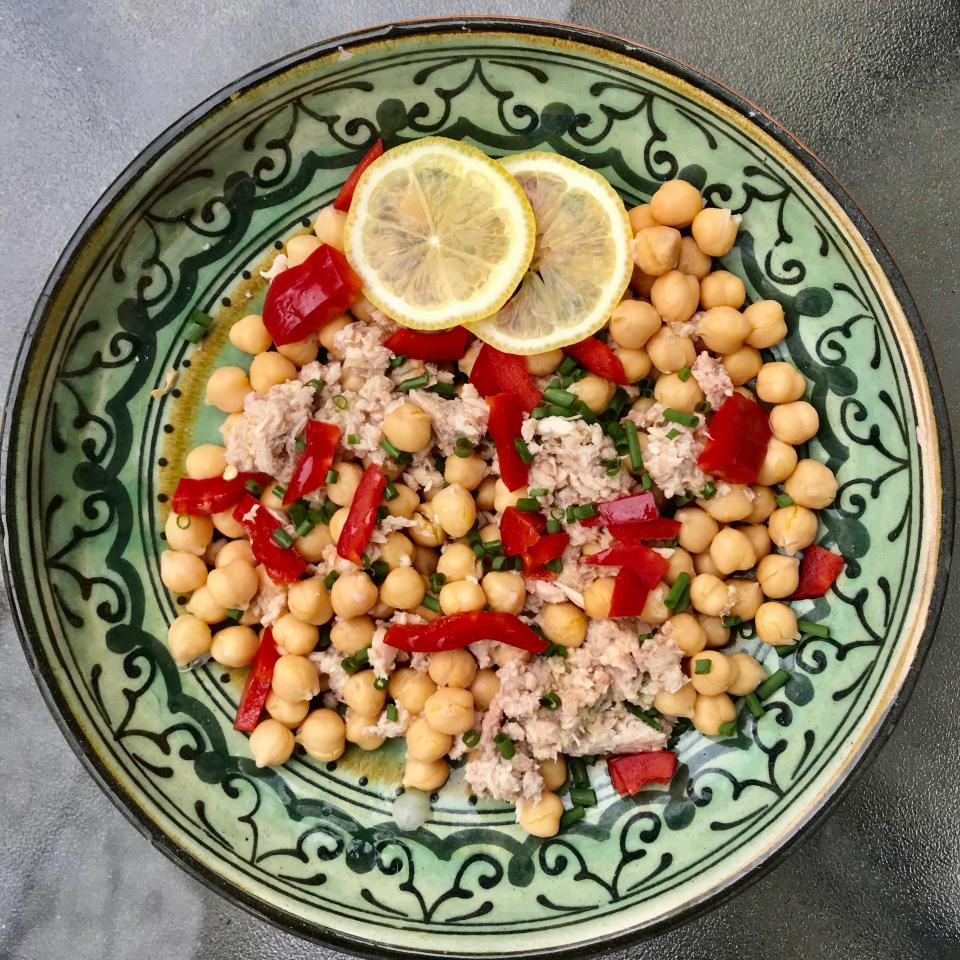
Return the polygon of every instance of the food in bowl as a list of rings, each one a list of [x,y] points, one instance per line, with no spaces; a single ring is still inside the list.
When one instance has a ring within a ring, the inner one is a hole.
[[[518,823],[532,835],[547,837],[578,821],[596,801],[587,766],[605,758],[613,787],[624,796],[671,779],[677,762],[671,746],[691,726],[704,736],[733,736],[739,709],[763,716],[763,701],[788,681],[783,669],[769,675],[747,652],[724,653],[740,626],[751,622],[760,640],[789,652],[807,635],[827,636],[827,626],[799,619],[789,601],[824,595],[843,568],[843,558],[816,545],[817,511],[832,503],[838,487],[831,470],[802,453],[820,425],[799,370],[763,354],[786,336],[783,309],[774,299],[749,302],[743,280],[713,266],[735,243],[739,219],[728,210],[705,206],[699,190],[681,179],[664,182],[647,203],[628,210],[598,173],[554,154],[526,153],[497,162],[463,143],[428,137],[385,152],[378,143],[308,233],[293,236],[272,263],[263,314],[246,316],[229,331],[233,345],[253,357],[248,368],[220,366],[206,383],[206,401],[225,414],[222,443],[190,451],[166,521],[161,576],[168,589],[190,597],[167,636],[173,656],[185,669],[209,659],[249,672],[235,719],[258,766],[284,764],[298,745],[316,762],[335,762],[348,747],[374,751],[388,739],[404,737],[407,755],[397,776],[407,790],[436,791],[458,766],[474,794],[516,804]],[[195,313],[184,332],[200,341],[212,319]],[[405,803],[399,819],[418,825]]]

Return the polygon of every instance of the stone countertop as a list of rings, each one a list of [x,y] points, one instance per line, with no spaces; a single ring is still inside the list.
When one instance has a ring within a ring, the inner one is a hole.
[[[951,0],[807,0],[803,4],[758,0],[692,0],[674,5],[643,0],[528,0],[523,14],[570,21],[626,35],[671,53],[729,84],[782,121],[832,167],[875,224],[907,280],[927,328],[955,419],[960,368],[960,190],[960,7]],[[206,95],[265,62],[328,36],[384,21],[445,13],[511,13],[516,5],[492,0],[446,6],[408,0],[303,3],[285,0],[139,2],[135,0],[0,0],[0,163],[5,189],[0,209],[0,318],[0,389],[5,393],[19,338],[44,280],[75,227],[102,191],[145,144]],[[620,952],[617,956],[666,960],[741,955],[802,960],[955,960],[960,954],[960,762],[955,658],[960,632],[960,589],[955,576],[935,643],[898,727],[883,751],[820,829],[774,870],[723,905],[698,919]],[[5,780],[0,806],[0,956],[14,960],[257,960],[339,957],[262,923],[205,889],[162,856],[123,818],[81,767],[48,714],[21,652],[4,599],[0,599],[0,754]]]

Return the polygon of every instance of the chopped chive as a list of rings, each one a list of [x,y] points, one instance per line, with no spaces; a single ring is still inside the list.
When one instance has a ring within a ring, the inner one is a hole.
[[[480,733],[475,729],[470,729],[463,734],[461,738],[463,743],[470,748],[476,747],[480,740]]]
[[[540,698],[540,705],[550,711],[556,711],[562,704],[560,696],[555,692],[552,691]]]
[[[502,555],[493,558],[491,562],[491,568],[496,571],[503,571],[507,565],[509,558]]]
[[[538,512],[540,508],[540,504],[535,498],[529,497],[522,497],[517,500],[515,506],[518,511],[525,512]]]
[[[577,397],[573,394],[565,390],[548,388],[543,394],[544,399],[553,404],[566,408],[572,407],[577,401]]]
[[[515,755],[515,748],[512,742],[507,735],[501,732],[494,737],[494,741],[502,757],[509,760]]]
[[[701,490],[700,495],[701,499],[706,500],[712,499],[716,494],[716,486],[712,481],[708,481]]]
[[[370,559],[368,554],[364,553],[361,557],[361,567],[365,568],[369,567],[370,563]]]
[[[321,519],[325,523],[329,523],[333,516],[337,513],[340,508],[336,503],[331,500],[327,500],[323,505]]]
[[[557,557],[545,563],[545,568],[551,572],[559,574],[563,571],[563,560],[559,557]]]
[[[679,436],[681,432],[675,428],[670,429],[665,435],[667,440],[672,440]]]
[[[297,437],[295,441],[295,448],[300,451],[304,450],[306,447],[306,442],[305,438],[301,437]]]
[[[513,440],[514,446],[522,462],[528,465],[532,463],[534,458],[527,445],[523,439],[518,437]]]
[[[684,366],[679,370],[677,374],[678,378],[681,382],[686,382],[691,378],[692,372],[689,366]]]
[[[706,413],[712,411],[712,404],[707,400],[703,400],[696,405],[695,410],[700,413]]]
[[[242,610],[238,608],[227,608],[226,613],[227,617],[232,620],[238,621],[242,618],[243,614]]]
[[[745,700],[745,704],[755,719],[761,719],[765,714],[765,710],[754,692],[746,695]]]
[[[559,829],[564,830],[572,826],[584,818],[586,814],[584,806],[575,806],[565,811],[561,816]]]
[[[641,486],[643,490],[649,490],[652,488],[653,484],[652,478],[649,473],[643,473],[641,480]]]
[[[304,387],[312,387],[316,393],[321,392],[325,385],[324,381],[315,378],[305,382]]]
[[[470,456],[476,445],[473,441],[461,436],[456,439],[454,446],[454,451],[455,455],[461,458],[466,458]]]
[[[542,406],[538,406],[533,409],[531,413],[531,417],[536,420],[544,419],[548,415],[546,407]]]
[[[389,565],[385,560],[378,559],[370,566],[371,577],[378,586],[383,582],[389,572]]]
[[[583,401],[578,401],[576,405],[576,411],[582,418],[585,423],[590,424],[596,423],[597,417]]]
[[[546,531],[549,534],[556,533],[561,531],[561,521],[552,517],[547,520]]]
[[[316,526],[316,522],[308,511],[308,516],[295,527],[295,532],[297,537],[300,538],[307,536]]]
[[[408,453],[404,451],[400,451],[388,438],[384,437],[380,444],[392,459],[399,463],[410,463],[413,457]]]
[[[545,650],[543,651],[542,656],[549,657],[554,656],[558,656],[564,659],[567,657],[567,649],[565,646],[551,642]]]
[[[430,591],[437,595],[445,584],[447,579],[445,574],[437,572],[433,572],[429,579]]]
[[[360,668],[353,656],[349,656],[341,659],[340,664],[341,668],[348,674],[354,674]]]
[[[361,439],[360,434],[352,433],[347,435],[347,443],[350,445],[357,445],[361,443]]]
[[[212,316],[196,308],[191,311],[187,321],[194,323],[205,330],[209,329],[213,322]]]
[[[347,409],[349,406],[349,401],[345,396],[341,395],[337,395],[332,398],[332,401],[335,406],[340,409]]]
[[[387,501],[391,501],[395,499],[399,496],[398,490],[392,481],[388,481],[384,489],[383,499]]]
[[[711,672],[712,664],[712,660],[705,658],[695,660],[694,665],[694,672],[699,675],[708,674]]]
[[[684,425],[688,427],[696,427],[699,423],[699,417],[693,414],[677,410],[673,408],[665,408],[662,413],[663,420]]]
[[[546,496],[549,492],[547,488],[539,487],[529,490],[529,495],[533,497],[540,498],[538,497]]]
[[[793,498],[788,493],[781,493],[775,497],[778,507],[782,508],[790,506],[794,504]]]
[[[389,683],[389,678],[385,676],[378,676],[374,682],[374,688],[379,691],[387,690]]]
[[[597,797],[595,791],[591,788],[572,788],[569,793],[570,798],[574,805],[574,809],[579,808],[585,808],[597,805]]]
[[[790,674],[786,671],[782,669],[778,669],[765,680],[755,689],[754,693],[758,700],[762,702],[768,698],[788,682],[790,678]]]
[[[304,501],[298,500],[293,503],[288,507],[287,512],[291,522],[295,525],[302,523],[308,514],[308,507]]]
[[[176,524],[179,529],[186,530],[191,526],[192,521],[190,516],[181,514],[177,516]]]
[[[821,638],[830,638],[830,632],[827,626],[803,619],[798,619],[797,624],[799,631],[804,634]]]
[[[624,422],[624,427],[630,460],[632,469],[639,470],[643,468],[643,459],[638,436],[636,424],[629,419]]]
[[[679,507],[688,503],[694,499],[695,495],[692,491],[687,490],[673,498]]]
[[[580,757],[570,757],[568,764],[571,780],[574,787],[582,789],[591,787],[585,761]]]
[[[570,523],[575,522],[576,518],[574,514],[575,506],[570,506],[566,508],[565,517],[567,522]]]
[[[446,381],[437,381],[427,388],[428,392],[433,392],[447,399],[452,398],[456,396],[456,388],[454,384]]]
[[[632,703],[625,702],[624,707],[631,715],[642,721],[657,731],[662,731],[663,727],[658,718],[659,714],[654,710],[645,710]]]
[[[440,604],[436,597],[428,594],[424,596],[421,605],[425,608],[435,612],[440,612]]]
[[[337,470],[330,468],[327,472],[325,476],[325,483],[329,484],[333,484],[337,482],[339,478],[339,473]]]
[[[603,415],[611,417],[614,420],[618,420],[629,400],[629,396],[624,388],[618,386]]]
[[[272,488],[272,492],[277,498],[282,499],[285,494],[285,488],[281,485],[277,484]]]
[[[482,546],[485,552],[491,554],[502,553],[502,541],[498,539],[488,541],[483,541]]]
[[[331,626],[328,622],[320,628],[320,632],[318,642],[316,646],[316,650],[323,650],[329,648],[331,645]]]
[[[476,557],[481,558],[485,557],[485,552],[483,546],[481,542],[477,542],[472,545],[472,549]]]
[[[647,640],[652,639],[654,633],[650,632],[646,632],[638,635],[638,640],[641,644]]]
[[[610,459],[601,459],[600,463],[604,468],[605,474],[608,476],[615,476],[620,472],[621,466],[621,462],[619,458],[612,458]]]
[[[340,572],[333,570],[328,573],[324,579],[324,586],[329,590],[340,576]]]
[[[574,507],[574,517],[578,520],[590,519],[598,514],[598,508],[594,502],[588,502]]]
[[[775,649],[779,657],[785,658],[796,651],[798,644],[794,643],[795,644],[784,644],[775,646]]]
[[[258,497],[262,495],[264,487],[253,479],[248,479],[245,484],[245,488],[252,496]]]
[[[185,323],[182,333],[182,337],[189,342],[193,343],[197,343],[207,334],[207,328],[202,326],[192,320]]]
[[[404,365],[408,359],[406,355],[396,355],[390,359],[389,366],[392,370],[398,368]]]
[[[475,523],[467,533],[467,537],[469,545],[474,545],[480,542],[480,537],[478,527],[476,523]]]
[[[556,371],[561,377],[569,375],[576,367],[576,362],[574,358],[568,355],[561,362],[556,369]]]
[[[742,622],[740,617],[731,615],[722,618],[722,625],[727,628],[737,627]]]
[[[386,716],[388,721],[394,723],[399,720],[399,712],[395,703],[389,703],[386,708]]]
[[[397,392],[406,392],[427,386],[429,382],[429,375],[425,373],[420,375],[407,379],[398,384],[396,388]]]
[[[719,736],[730,737],[737,735],[737,725],[735,720],[726,722],[720,725],[718,732]]]
[[[281,528],[277,528],[271,535],[274,542],[284,548],[290,548],[293,544],[293,539],[285,529]]]
[[[510,558],[510,567],[513,571],[517,572],[521,571],[522,567],[522,559],[518,556]]]
[[[690,574],[684,571],[679,574],[667,595],[664,601],[665,605],[676,613],[681,613],[689,606],[689,587],[691,580]]]
[[[366,665],[369,660],[369,647],[364,647],[352,655],[358,667]]]

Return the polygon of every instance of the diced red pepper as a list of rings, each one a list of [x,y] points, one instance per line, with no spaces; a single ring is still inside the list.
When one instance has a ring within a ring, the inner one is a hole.
[[[234,510],[233,516],[244,528],[250,538],[252,551],[258,562],[263,564],[270,579],[277,583],[294,582],[306,572],[306,562],[294,547],[284,547],[274,539],[274,533],[283,526],[273,514],[249,493],[245,493]]]
[[[477,356],[471,371],[470,380],[480,394],[485,397],[500,393],[512,394],[519,399],[523,409],[528,413],[539,405],[542,395],[532,382],[524,357],[502,352],[485,343]]]
[[[172,498],[172,511],[180,515],[207,515],[220,512],[234,506],[246,491],[246,484],[251,480],[263,486],[270,482],[268,474],[244,472],[229,480],[222,478],[208,478],[202,479],[180,478]]]
[[[616,565],[628,567],[640,580],[646,588],[652,589],[663,579],[669,568],[669,561],[657,552],[641,544],[621,544],[614,545],[589,556],[581,557],[579,562],[594,565]]]
[[[657,783],[666,784],[670,782],[676,769],[677,761],[676,755],[670,751],[652,751],[642,753],[614,756],[609,758],[607,763],[612,785],[617,792],[623,796],[634,795],[649,783]]]
[[[845,566],[845,561],[843,557],[815,544],[808,547],[804,552],[800,566],[798,587],[790,599],[797,600],[818,598],[824,595],[837,578]]]
[[[237,708],[234,729],[243,732],[252,732],[258,723],[270,690],[275,665],[281,654],[274,639],[271,628],[266,627],[261,634],[259,646],[253,658]]]
[[[285,506],[318,489],[325,481],[326,475],[332,465],[340,435],[340,430],[336,425],[310,419],[306,424],[304,436],[305,445],[294,469],[290,482],[287,484],[283,499]]]
[[[337,544],[337,551],[340,556],[360,565],[376,523],[378,510],[388,479],[375,464],[371,464],[364,470],[354,496]]]
[[[334,209],[345,212],[349,210],[358,181],[365,170],[384,153],[384,145],[382,139],[378,139],[362,158],[343,184],[333,204]]]
[[[523,410],[520,402],[516,395],[509,393],[499,393],[486,398],[490,409],[488,431],[494,442],[497,452],[501,479],[510,491],[516,490],[526,485],[529,473],[529,465],[524,463],[516,448],[515,441],[521,437],[521,426],[523,419]]]
[[[641,615],[646,602],[649,590],[637,574],[629,566],[623,566],[616,577],[610,607],[610,617],[637,617]]]
[[[632,524],[659,518],[659,513],[653,493],[649,491],[638,493],[615,500],[596,503],[598,513],[594,516],[580,521],[584,526],[593,526],[617,524]]]
[[[565,352],[573,357],[583,367],[590,372],[621,385],[627,385],[631,382],[627,376],[622,362],[607,344],[595,338],[591,337],[563,348]]]
[[[698,459],[699,466],[706,472],[733,483],[753,483],[757,481],[772,433],[767,412],[758,404],[740,394],[735,393],[726,399],[709,422],[707,428],[709,437]]]
[[[519,511],[511,505],[504,510],[499,525],[501,542],[504,555],[509,557],[524,556],[528,549],[538,541],[546,526],[546,519],[539,513]]]
[[[569,534],[563,531],[541,536],[536,543],[529,548],[523,559],[523,571],[529,577],[535,579],[552,580],[556,577],[556,573],[546,569],[546,564],[562,556],[569,542]]]
[[[385,644],[408,652],[431,653],[461,648],[479,640],[495,640],[534,653],[543,653],[549,644],[516,616],[510,613],[486,611],[474,611],[441,617],[426,624],[394,624],[386,631]]]
[[[433,362],[451,362],[459,360],[464,356],[472,335],[464,326],[459,326],[436,333],[431,333],[401,328],[396,331],[383,344],[396,355]]]
[[[268,289],[262,312],[263,322],[275,344],[284,345],[302,340],[350,307],[363,285],[341,252],[327,244],[322,244],[303,263],[283,271],[273,278]]]
[[[608,526],[609,531],[614,538],[625,543],[637,543],[660,540],[671,540],[679,536],[682,524],[677,520],[666,518],[656,518],[631,524],[612,524]]]

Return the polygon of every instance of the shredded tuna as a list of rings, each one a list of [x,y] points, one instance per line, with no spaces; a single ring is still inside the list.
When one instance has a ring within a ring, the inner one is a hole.
[[[398,653],[398,649],[387,645],[384,641],[386,633],[386,627],[379,625],[374,632],[368,654],[369,662],[377,677],[388,677],[394,668]]]
[[[672,497],[689,490],[698,493],[711,478],[700,469],[697,461],[705,443],[706,433],[702,426],[692,430],[680,425],[662,420],[663,404],[656,403],[645,412],[631,411],[628,417],[646,430],[647,442],[644,454],[644,466],[653,481],[662,491],[666,497]]]
[[[374,544],[382,544],[386,542],[387,536],[390,533],[405,529],[415,525],[413,520],[398,516],[391,516],[386,517],[378,523],[371,535],[370,542]]]
[[[669,326],[673,333],[680,337],[691,338],[695,336],[700,318],[703,316],[703,311],[698,311],[687,321],[675,321],[670,323]]]
[[[330,689],[329,693],[334,696],[334,706],[341,698],[342,690],[349,676],[343,669],[341,665],[343,654],[332,646],[324,650],[309,653],[309,659],[316,664],[320,671],[328,677]]]
[[[178,377],[178,371],[173,368],[167,370],[162,386],[150,391],[151,397],[158,399],[170,393],[173,389]]]
[[[274,583],[267,574],[264,566],[258,565],[257,570],[259,582],[259,587],[249,607],[250,612],[257,617],[263,626],[272,626],[286,610],[287,598],[287,589],[285,585]]]
[[[537,763],[521,749],[517,749],[512,758],[504,759],[491,739],[482,741],[465,766],[467,780],[478,797],[491,797],[512,802],[537,799],[545,787]]]
[[[414,455],[413,463],[403,472],[402,481],[416,491],[426,494],[443,486],[445,481],[442,473],[437,468],[432,457],[425,453]]]
[[[473,443],[478,444],[486,433],[489,410],[488,406],[472,384],[464,384],[458,397],[446,400],[438,394],[423,390],[410,391],[410,401],[420,407],[430,416],[436,445],[445,457],[453,454],[457,437],[465,437]]]
[[[271,280],[280,273],[288,268],[288,259],[286,255],[282,253],[278,253],[274,258],[270,267],[267,271],[260,271],[260,276],[267,280]]]
[[[733,394],[734,389],[731,379],[721,362],[706,352],[700,352],[691,368],[692,375],[703,392],[712,409],[718,409],[725,398]]]
[[[376,724],[363,728],[363,734],[392,738],[403,736],[411,723],[412,718],[409,712],[400,704],[396,704],[398,719],[392,722],[387,716],[385,712],[380,715]]]

